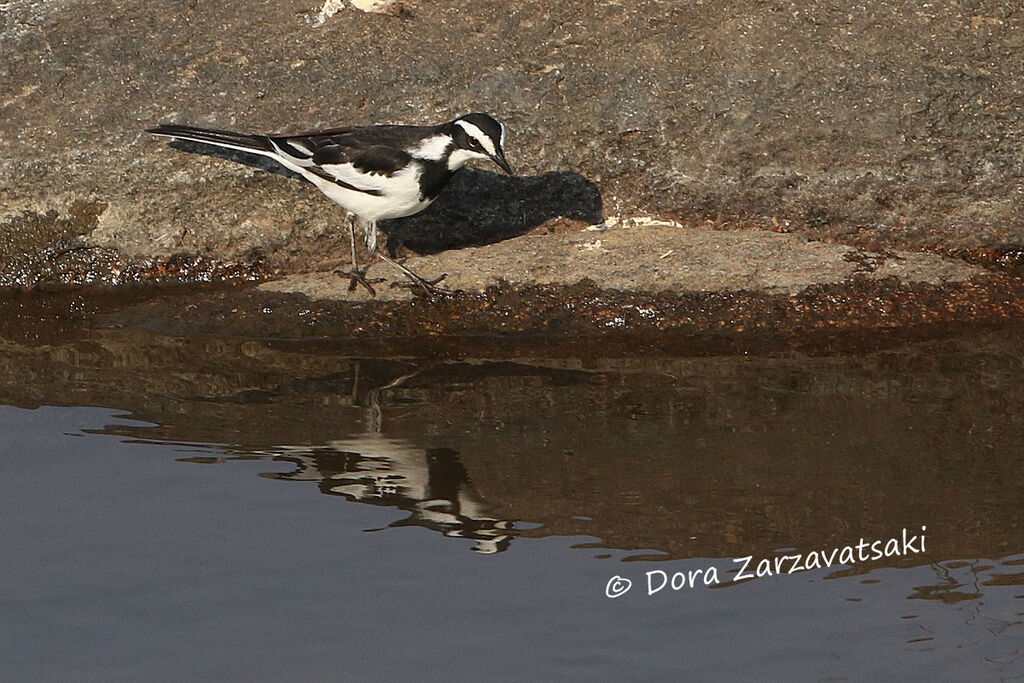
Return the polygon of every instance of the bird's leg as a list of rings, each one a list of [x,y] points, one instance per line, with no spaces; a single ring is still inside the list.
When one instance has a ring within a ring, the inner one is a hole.
[[[350,278],[348,291],[353,292],[359,284],[365,287],[372,297],[376,297],[376,292],[371,283],[383,282],[385,278],[377,278],[371,281],[366,278],[366,272],[370,266],[363,270],[359,270],[355,244],[355,236],[354,219],[349,220],[350,243],[352,266],[352,271],[334,270],[335,274],[345,277],[346,276]]]
[[[451,290],[435,286],[447,276],[446,272],[436,278],[428,280],[417,274],[402,264],[394,260],[378,251],[376,255],[383,260],[391,264],[403,272],[410,280],[410,282],[400,282],[392,283],[392,287],[401,287],[415,290],[418,288],[422,290],[426,296],[432,298],[442,295],[451,295],[456,293],[455,290]]]

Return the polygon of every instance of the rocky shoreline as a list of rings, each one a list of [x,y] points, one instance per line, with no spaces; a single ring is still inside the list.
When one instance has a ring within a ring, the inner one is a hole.
[[[641,330],[861,329],[1016,318],[1024,239],[1024,112],[1018,105],[1024,86],[1024,9],[979,0],[950,10],[899,0],[881,6],[838,8],[818,0],[768,3],[578,3],[560,8],[537,2],[401,3],[400,11],[357,13],[336,2],[329,13],[304,1],[213,6],[117,0],[99,13],[88,2],[6,3],[0,12],[0,285],[6,289],[121,286],[137,282],[194,282],[180,308],[208,299],[204,283],[254,281],[238,290],[255,301],[303,300],[307,309],[349,310],[326,335],[364,329],[376,335],[600,330],[621,325]],[[268,132],[372,122],[430,123],[472,110],[490,110],[510,127],[509,154],[520,178],[467,168],[425,214],[383,225],[390,247],[414,269],[443,280],[460,295],[429,303],[389,284],[403,279],[383,264],[373,264],[370,276],[385,278],[374,302],[332,273],[348,264],[346,216],[310,187],[262,160],[181,153],[141,132],[164,120]]]

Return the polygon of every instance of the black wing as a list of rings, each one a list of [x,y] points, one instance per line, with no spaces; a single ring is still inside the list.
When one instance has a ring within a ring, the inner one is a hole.
[[[387,126],[337,128],[290,135],[278,135],[268,136],[274,147],[293,163],[316,175],[348,188],[375,194],[380,194],[379,180],[374,180],[373,176],[391,176],[406,166],[413,158],[406,149],[412,149],[423,139],[441,131],[440,127],[406,126]]]
[[[350,164],[358,171],[363,173],[390,176],[408,165],[412,158],[410,154],[402,149],[379,144],[361,148],[343,140],[333,140],[316,148],[312,157],[312,162],[318,166]]]

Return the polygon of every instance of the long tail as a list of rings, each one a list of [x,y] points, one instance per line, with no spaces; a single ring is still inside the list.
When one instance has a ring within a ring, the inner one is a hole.
[[[226,148],[233,149],[275,157],[277,153],[268,136],[256,134],[250,134],[224,130],[203,128],[185,125],[171,124],[162,124],[154,128],[146,129],[149,133],[162,136],[203,143]]]

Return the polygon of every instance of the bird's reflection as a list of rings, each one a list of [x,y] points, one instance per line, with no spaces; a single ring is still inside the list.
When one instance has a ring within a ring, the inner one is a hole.
[[[474,551],[484,554],[500,552],[508,547],[515,533],[513,522],[490,515],[486,503],[475,490],[456,451],[446,448],[418,448],[402,440],[386,438],[378,434],[368,434],[363,437],[337,441],[318,447],[282,447],[271,452],[275,460],[293,463],[296,469],[285,473],[265,473],[261,476],[272,479],[316,482],[322,493],[342,496],[351,501],[394,507],[411,512],[410,516],[388,525],[392,527],[415,525],[438,531],[447,536],[476,540]]]
[[[316,482],[321,493],[342,496],[351,501],[399,508],[411,514],[406,518],[392,523],[388,527],[419,526],[441,532],[446,536],[475,540],[474,551],[485,555],[505,551],[518,532],[513,521],[493,515],[487,503],[476,490],[456,450],[443,447],[425,448],[407,440],[386,437],[387,418],[395,407],[408,408],[408,397],[398,398],[394,393],[409,390],[409,385],[421,381],[431,382],[432,373],[444,368],[447,380],[452,381],[454,367],[429,362],[422,365],[366,362],[352,361],[351,372],[344,387],[332,387],[334,396],[345,396],[345,406],[361,412],[363,435],[327,441],[321,445],[305,446],[289,445],[260,448],[242,447],[227,457],[187,457],[180,460],[199,463],[222,462],[227,459],[273,457],[275,461],[293,463],[296,469],[285,473],[263,473],[262,477],[280,480]],[[496,369],[509,371],[507,364],[497,364]],[[472,365],[469,377],[482,370]]]

